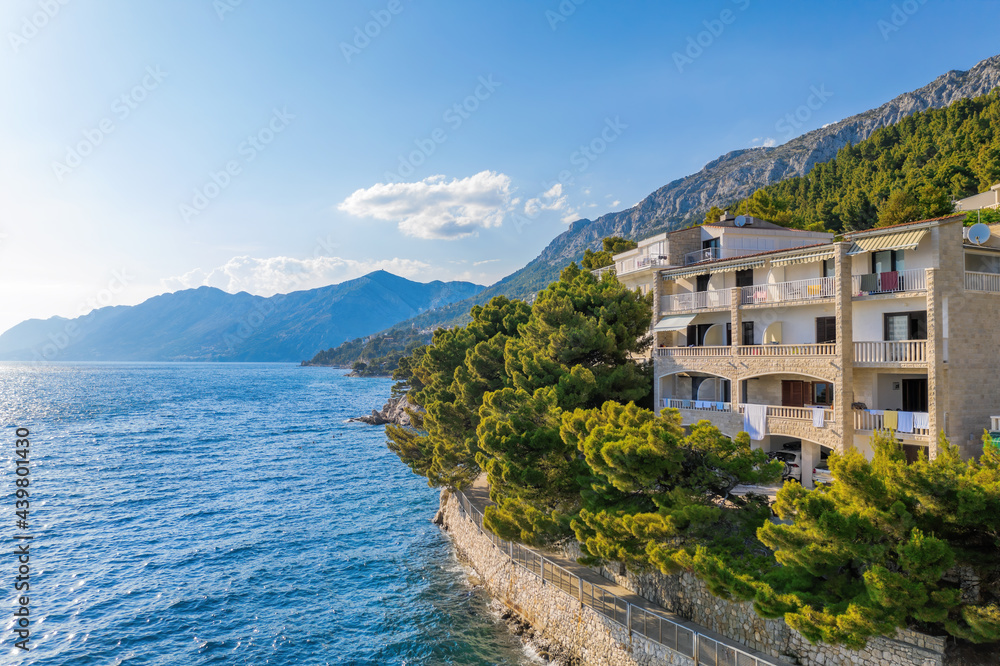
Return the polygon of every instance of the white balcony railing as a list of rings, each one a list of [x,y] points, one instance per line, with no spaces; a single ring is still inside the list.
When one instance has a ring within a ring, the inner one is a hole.
[[[615,266],[617,275],[623,275],[650,267],[665,267],[669,265],[668,257],[660,255],[645,255],[631,258],[616,262]]]
[[[665,313],[672,312],[690,311],[711,308],[730,308],[732,289],[724,289],[699,292],[693,292],[661,296],[661,311]]]
[[[807,421],[812,422],[814,419],[813,407],[789,407],[768,405],[766,414],[768,418],[780,418]],[[824,425],[834,423],[835,414],[833,409],[824,409]],[[740,413],[745,413],[744,405],[740,404],[738,408]]]
[[[872,431],[884,429],[884,414],[874,414],[868,411],[862,410],[854,410],[854,425],[856,431]],[[911,433],[904,433],[925,437],[929,436],[929,429],[913,428]]]
[[[697,346],[693,347],[660,347],[655,349],[657,357],[722,357],[731,356],[731,347],[727,346]]]
[[[973,272],[966,272],[965,277],[965,287],[967,290],[985,292],[1000,293],[1000,274]]]
[[[812,279],[742,287],[741,303],[745,305],[784,303],[790,302],[805,301],[833,297],[836,293],[836,287],[835,278],[831,277]]]
[[[737,352],[738,356],[745,357],[759,356],[764,357],[809,356],[833,356],[836,352],[836,345],[832,343],[824,344],[791,344],[739,346]]]
[[[926,272],[922,269],[913,269],[911,270],[897,271],[857,275],[852,276],[852,295],[856,297],[864,295],[890,293],[926,291]]]
[[[722,412],[732,412],[732,403],[726,402],[699,400],[667,399],[661,399],[660,404],[661,408],[670,408]]]
[[[684,258],[684,264],[687,265],[714,260],[733,258],[761,252],[761,250],[755,249],[746,249],[726,248],[712,247],[687,253]]]
[[[854,362],[856,366],[901,363],[925,363],[927,359],[927,340],[910,340],[906,341],[888,341],[854,342]]]

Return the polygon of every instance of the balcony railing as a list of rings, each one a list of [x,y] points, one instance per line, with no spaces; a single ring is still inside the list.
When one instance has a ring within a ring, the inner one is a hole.
[[[897,271],[857,275],[852,276],[852,293],[855,297],[865,295],[890,293],[926,291],[926,272],[922,269],[913,269],[911,270]]]
[[[927,340],[909,340],[908,341],[854,342],[854,365],[872,365],[902,363],[927,363]]]
[[[732,412],[732,404],[728,402],[697,400],[671,399],[661,399],[660,404],[661,408],[669,408],[695,410],[721,412]]]
[[[727,308],[731,306],[731,297],[732,289],[717,290],[667,295],[661,297],[661,312],[672,312],[691,311],[702,309],[723,307]]]
[[[785,303],[800,301],[806,301],[831,297],[835,296],[836,292],[835,278],[831,277],[804,280],[742,287],[741,303],[745,305]]]
[[[665,267],[669,265],[668,257],[660,255],[654,255],[650,256],[642,256],[631,258],[616,262],[616,274],[622,275],[641,270],[648,267]]]
[[[768,405],[766,414],[768,418],[779,418],[799,420],[812,422],[814,419],[813,407],[792,407]],[[834,410],[824,408],[824,425],[833,423],[835,415]],[[744,413],[745,409],[745,405],[741,404],[738,408],[739,413]]]
[[[755,356],[766,357],[807,356],[833,356],[836,352],[836,345],[832,343],[824,344],[790,344],[739,346],[737,354],[742,357],[751,357]]]
[[[874,414],[869,411],[861,410],[854,410],[854,426],[856,431],[872,431],[884,429],[884,414]],[[901,434],[912,434],[918,436],[927,437],[930,430],[921,428],[913,428],[911,433],[898,433]]]
[[[727,346],[697,346],[693,347],[660,347],[655,349],[657,357],[722,357],[731,356],[731,347]]]
[[[985,273],[977,272],[966,272],[965,277],[965,287],[967,290],[985,292],[1000,293],[1000,274]]]
[[[760,252],[762,250],[752,249],[741,249],[712,247],[688,253],[684,256],[684,264],[688,265],[707,261],[732,258]]]

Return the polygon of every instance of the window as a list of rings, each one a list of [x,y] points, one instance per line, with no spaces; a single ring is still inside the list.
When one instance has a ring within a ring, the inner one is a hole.
[[[825,382],[813,382],[812,400],[812,404],[829,406],[833,404],[833,384]]]
[[[741,287],[752,286],[754,283],[754,272],[752,268],[736,271],[736,287]]]
[[[884,341],[919,340],[927,340],[927,323],[926,311],[905,313],[885,313],[884,318]]]
[[[894,271],[904,271],[904,250],[887,250],[872,253],[872,273],[876,274]]]
[[[751,321],[747,322],[742,322],[742,345],[754,345],[754,322]]]
[[[705,274],[703,275],[698,275],[696,279],[696,292],[703,292],[707,291],[710,278],[710,274]]]
[[[816,344],[836,343],[836,317],[816,317]]]
[[[822,266],[822,277],[835,277],[835,259],[823,259]]]
[[[1000,274],[1000,257],[980,254],[967,253],[965,258],[966,264],[966,271],[995,274]]]
[[[795,380],[782,380],[782,406],[789,407],[803,407],[805,403],[806,391],[806,382]]]

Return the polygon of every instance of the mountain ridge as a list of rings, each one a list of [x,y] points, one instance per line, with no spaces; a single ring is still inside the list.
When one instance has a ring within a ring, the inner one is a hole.
[[[233,294],[207,286],[154,296],[134,306],[110,306],[73,319],[62,317],[26,320],[0,335],[0,359],[16,361],[298,361],[311,358],[316,352],[347,340],[371,334],[420,313],[442,307],[477,294],[485,287],[466,282],[414,282],[382,270],[334,285],[265,297],[243,291]]]
[[[422,327],[461,322],[470,307],[497,295],[527,299],[554,279],[567,263],[581,258],[585,249],[598,250],[604,237],[615,235],[637,241],[660,232],[675,230],[696,223],[712,206],[725,207],[749,196],[759,188],[809,171],[815,164],[832,159],[842,147],[864,140],[881,127],[895,124],[916,112],[948,106],[957,100],[985,94],[1000,86],[1000,54],[979,62],[968,70],[950,70],[916,90],[898,95],[882,105],[798,136],[779,146],[735,149],[711,160],[698,172],[669,182],[629,209],[605,214],[593,220],[584,218],[576,221],[549,243],[535,259],[467,301],[453,304],[432,316],[421,314],[399,326],[416,325]]]

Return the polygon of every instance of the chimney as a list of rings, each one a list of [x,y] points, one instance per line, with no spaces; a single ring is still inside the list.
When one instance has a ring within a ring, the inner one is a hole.
[[[729,211],[725,211],[720,217],[719,223],[731,222],[735,220],[735,216],[731,215]]]

